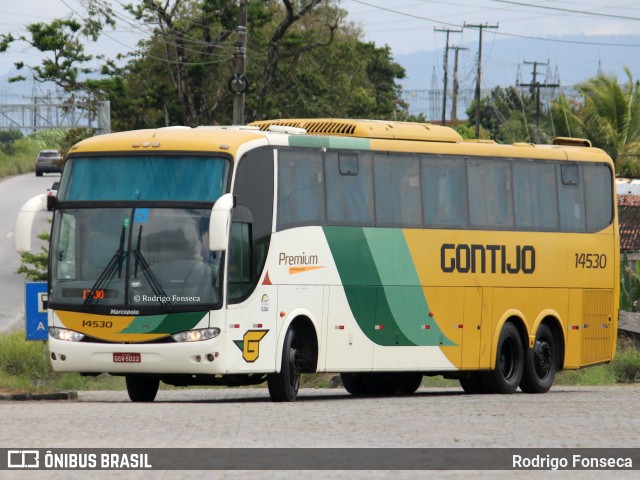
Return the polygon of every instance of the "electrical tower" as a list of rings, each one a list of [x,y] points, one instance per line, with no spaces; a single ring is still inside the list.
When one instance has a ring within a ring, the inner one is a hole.
[[[449,45],[449,37],[450,33],[462,33],[462,30],[453,30],[448,28],[444,29],[433,28],[435,32],[446,32],[446,42],[444,52],[444,63],[443,67],[444,73],[444,84],[443,91],[442,110],[441,125],[445,127],[446,121],[446,107],[447,91],[448,83],[447,85],[448,73],[448,52],[450,48]]]
[[[458,74],[458,70],[459,50],[469,50],[467,48],[456,46],[457,47],[452,47],[455,51],[454,74],[453,79],[452,100],[451,117],[451,121],[457,121],[457,108],[459,89]]]
[[[533,65],[533,79],[531,83],[527,84],[521,84],[522,87],[529,87],[532,95],[535,99],[536,105],[536,125],[534,142],[539,144],[541,142],[540,133],[540,88],[556,88],[561,85],[558,83],[540,83],[537,79],[537,69],[538,65],[548,65],[548,62],[544,62],[532,61],[534,62],[524,61],[524,65]]]
[[[481,87],[482,47],[482,41],[483,29],[490,28],[495,29],[500,28],[498,24],[494,25],[482,24],[466,24],[466,21],[463,26],[466,28],[477,28],[479,31],[479,46],[477,64],[477,72],[475,96],[475,138],[479,139],[480,121],[480,109]]]

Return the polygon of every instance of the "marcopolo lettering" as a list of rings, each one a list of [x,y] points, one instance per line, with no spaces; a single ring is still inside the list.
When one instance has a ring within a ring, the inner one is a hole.
[[[467,273],[532,274],[535,270],[536,255],[535,248],[531,245],[517,245],[513,246],[499,245],[465,244],[452,244],[446,243],[441,246],[441,270],[446,273],[454,272]]]

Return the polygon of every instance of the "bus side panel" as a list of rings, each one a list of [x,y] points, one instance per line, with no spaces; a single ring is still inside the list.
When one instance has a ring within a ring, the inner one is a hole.
[[[614,296],[614,291],[605,289],[586,289],[584,290],[572,290],[570,296],[570,307],[571,315],[567,335],[567,346],[565,358],[565,368],[576,368],[611,361],[614,354],[613,346],[617,333],[616,323],[612,317]]]
[[[327,331],[325,347],[326,351],[326,371],[368,371],[372,369],[373,349],[373,343],[366,336],[354,318],[343,287],[339,286],[331,286],[329,292],[329,308],[327,324]]]
[[[465,304],[465,288],[451,287],[424,287],[424,293],[429,302],[429,318],[416,321],[416,328],[425,333],[434,328],[432,323],[437,322],[438,327],[442,330],[440,348],[450,362],[458,368],[460,368],[464,349],[467,343],[463,344],[464,337],[466,333]],[[472,348],[476,350],[475,363],[477,367],[477,347],[478,340]],[[444,344],[445,337],[450,340],[449,344]],[[469,347],[473,343],[472,339],[468,339]],[[431,369],[431,365],[425,363],[425,367]],[[479,304],[474,307],[479,310]]]
[[[278,332],[277,323],[278,287],[270,285],[260,285],[248,299],[240,304],[228,306],[226,311],[227,345],[227,369],[228,373],[261,372],[274,371]]]
[[[564,368],[569,369],[581,368],[582,333],[583,331],[580,327],[582,315],[582,290],[576,289],[569,289],[568,302],[569,316],[565,326],[567,342],[566,341]]]
[[[479,369],[482,316],[482,306],[484,289],[479,287],[469,287],[464,289],[464,324],[462,350],[461,369]]]
[[[493,336],[497,320],[493,318],[492,306],[493,292],[494,288],[490,287],[484,287],[482,292],[481,321],[479,353],[479,369],[488,369],[491,367],[492,357],[491,359]]]

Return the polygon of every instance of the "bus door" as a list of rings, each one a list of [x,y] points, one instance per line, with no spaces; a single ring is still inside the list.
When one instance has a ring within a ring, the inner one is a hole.
[[[230,234],[228,267],[227,268],[227,292],[226,327],[228,341],[227,350],[227,363],[229,373],[242,372],[264,372],[273,371],[277,336],[277,287],[272,285],[267,276],[262,281],[257,270],[254,257],[256,253],[252,235],[252,216],[249,208],[237,206],[234,211]]]

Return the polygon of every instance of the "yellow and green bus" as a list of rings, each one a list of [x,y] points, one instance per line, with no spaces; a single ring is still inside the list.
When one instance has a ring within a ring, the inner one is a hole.
[[[337,372],[351,395],[414,393],[426,374],[458,379],[467,393],[547,392],[557,372],[611,361],[615,353],[619,296],[619,244],[612,160],[582,139],[557,138],[552,145],[512,144],[464,140],[452,129],[428,124],[346,119],[263,120],[246,126],[185,128],[173,127],[102,135],[79,142],[68,153],[58,196],[48,200],[54,211],[50,249],[49,282],[49,350],[54,371],[124,375],[131,401],[154,401],[160,382],[175,385],[246,385],[266,382],[272,401],[295,401],[302,373]],[[27,203],[16,224],[17,249],[28,250],[33,213],[47,204],[43,195]]]

